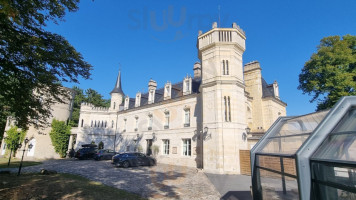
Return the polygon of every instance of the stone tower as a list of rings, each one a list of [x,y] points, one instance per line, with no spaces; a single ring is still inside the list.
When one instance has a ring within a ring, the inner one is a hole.
[[[247,148],[247,143],[244,138],[246,133],[245,128],[247,127],[245,115],[246,112],[243,73],[243,69],[242,56],[245,50],[245,32],[233,22],[232,28],[218,28],[215,21],[211,30],[203,34],[199,34],[197,43],[198,51],[198,55],[202,65],[202,79],[201,90],[203,106],[202,107],[202,122],[201,133],[203,133],[203,164],[204,170],[216,173],[230,173],[235,174],[240,173],[239,162],[239,150]]]
[[[114,89],[110,92],[111,98],[111,104],[110,109],[113,110],[119,111],[120,105],[122,104],[124,96],[125,96],[122,89],[121,82],[121,71],[119,71],[116,83]]]

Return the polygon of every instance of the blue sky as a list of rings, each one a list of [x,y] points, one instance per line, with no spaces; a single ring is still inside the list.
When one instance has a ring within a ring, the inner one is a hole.
[[[47,29],[62,35],[84,56],[85,60],[94,66],[92,73],[91,80],[80,80],[80,87],[84,89],[92,88],[96,90],[106,98],[110,98],[109,93],[114,87],[119,68],[119,62],[121,66],[123,91],[132,98],[139,91],[147,92],[148,82],[151,78],[157,81],[159,87],[163,87],[166,81],[179,82],[188,74],[193,75],[193,64],[198,61],[196,43],[199,29],[205,32],[211,28],[211,24],[219,19],[218,9],[220,4],[220,27],[230,27],[234,21],[246,32],[246,50],[243,56],[243,64],[256,60],[261,63],[263,77],[270,84],[276,79],[279,83],[281,99],[288,104],[287,109],[287,115],[298,115],[313,112],[317,105],[308,101],[312,98],[298,90],[298,76],[304,64],[310,57],[323,37],[334,35],[356,34],[356,0],[269,0],[252,0],[248,1],[220,0],[191,1],[185,0],[135,0],[131,1],[115,0],[98,0],[94,1],[82,0],[76,13],[68,13],[64,21],[57,25],[49,24]],[[66,83],[65,86],[72,87],[73,84]]]

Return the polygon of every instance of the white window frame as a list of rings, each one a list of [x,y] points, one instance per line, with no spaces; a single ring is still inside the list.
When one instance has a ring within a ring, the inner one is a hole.
[[[189,138],[185,139],[182,139],[182,155],[185,156],[191,156],[191,148],[192,150],[191,146],[192,142],[191,144],[191,139],[187,139]]]
[[[163,144],[163,153],[162,151],[163,155],[169,155],[170,145],[170,140],[168,139],[164,139],[162,140]]]
[[[165,123],[164,128],[167,129],[169,128],[170,122],[170,115],[169,111],[166,111],[165,114]]]
[[[186,127],[190,127],[190,108],[186,108],[188,109],[184,109],[184,126]]]

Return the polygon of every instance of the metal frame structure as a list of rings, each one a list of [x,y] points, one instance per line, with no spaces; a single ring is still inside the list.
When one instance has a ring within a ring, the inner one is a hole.
[[[261,139],[254,147],[251,151],[251,158],[252,186],[254,199],[264,199],[262,191],[261,179],[265,178],[260,173],[261,170],[268,173],[280,176],[281,191],[280,192],[283,200],[282,192],[287,196],[286,183],[286,178],[297,180],[297,194],[292,197],[285,196],[286,199],[300,199],[304,200],[316,198],[313,193],[312,172],[311,163],[322,163],[334,166],[344,166],[348,167],[350,176],[355,176],[355,178],[351,179],[351,183],[356,185],[356,161],[328,160],[316,158],[315,153],[326,140],[347,113],[352,109],[356,109],[356,96],[342,97],[335,106],[329,111],[325,111],[322,114],[314,113],[302,116],[290,117],[281,117],[275,122]],[[288,145],[288,137],[293,140],[299,136],[306,138],[300,145],[296,145],[296,151],[284,152],[269,152],[265,150],[270,143],[274,142],[272,148],[281,150],[284,142]],[[265,161],[259,162],[260,156],[266,156],[271,159],[277,157],[281,159],[273,159],[274,161],[278,160],[278,166],[277,170],[262,166]],[[281,127],[285,126],[292,127],[286,123],[293,121],[300,128],[300,132],[296,131],[289,135],[287,134],[283,135]],[[356,188],[341,185],[336,183],[319,182],[321,184],[354,193],[356,192]],[[320,117],[323,117],[319,123],[307,121],[308,125],[312,124],[311,128],[306,128],[304,123],[298,120],[312,115]],[[295,166],[295,173],[290,173],[291,170],[284,168],[284,159],[290,159],[294,160]],[[356,138],[356,130],[347,132]],[[271,141],[275,138],[278,142]]]

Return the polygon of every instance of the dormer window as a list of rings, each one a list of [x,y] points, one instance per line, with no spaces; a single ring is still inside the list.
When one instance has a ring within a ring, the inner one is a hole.
[[[183,82],[183,95],[191,94],[192,82],[192,78],[190,77],[186,77]]]
[[[229,75],[229,61],[227,60],[223,60],[222,65],[223,63],[223,75]]]
[[[171,97],[171,90],[172,86],[171,83],[167,82],[165,86],[164,93],[164,100],[172,98]]]
[[[139,107],[140,105],[141,97],[141,93],[139,92],[136,94],[135,107]]]
[[[149,93],[148,103],[150,104],[154,103],[155,94],[155,90],[150,90]]]
[[[124,110],[127,110],[129,107],[129,98],[128,95],[125,99],[124,108]]]

